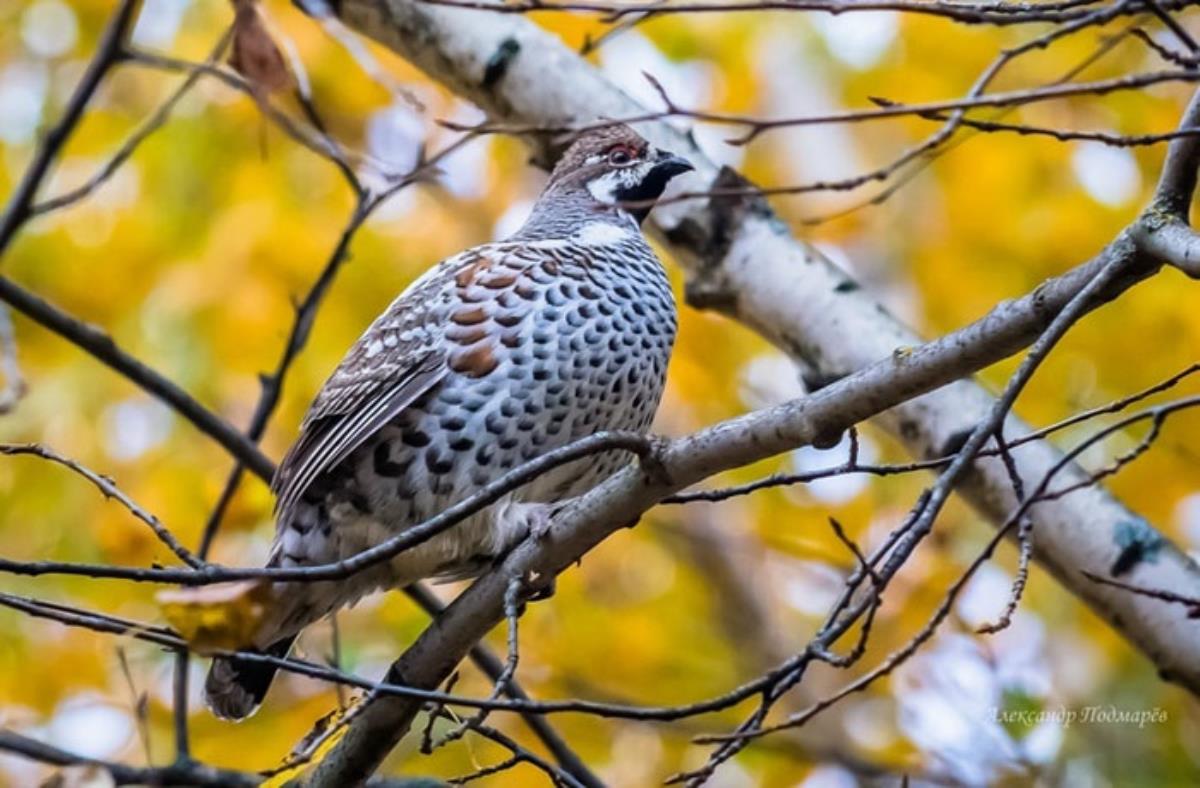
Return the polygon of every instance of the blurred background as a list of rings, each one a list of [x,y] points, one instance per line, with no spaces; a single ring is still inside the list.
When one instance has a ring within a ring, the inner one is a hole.
[[[237,425],[248,423],[259,393],[258,373],[274,369],[299,299],[322,269],[355,204],[338,171],[266,122],[250,97],[203,78],[156,133],[90,198],[29,223],[5,257],[3,274],[95,325]],[[1008,544],[970,584],[941,633],[897,674],[812,721],[805,735],[769,737],[720,770],[712,785],[838,787],[907,770],[946,782],[1100,786],[1181,785],[1200,774],[1200,708],[1037,567],[1011,627],[990,638],[972,634],[1004,609],[1016,555]],[[522,623],[521,681],[535,696],[668,704],[710,697],[754,676],[806,643],[855,563],[827,527],[831,515],[866,549],[899,524],[927,477],[841,478],[711,505],[661,508],[613,537],[560,579],[554,599],[531,606]],[[772,199],[777,212],[896,314],[927,336],[945,333],[1092,256],[1136,214],[1152,189],[1164,147],[1129,148],[982,133],[953,148],[882,204],[861,207],[880,188]],[[588,55],[613,79],[652,108],[663,104],[641,73],[650,71],[679,105],[771,117],[866,107],[872,95],[910,102],[961,96],[1000,49],[1028,39],[1029,29],[985,29],[884,12],[829,16],[788,13],[680,15],[653,19],[601,40]],[[313,394],[353,340],[399,291],[438,259],[516,229],[545,179],[516,139],[484,136],[448,157],[435,180],[402,190],[365,223],[290,376],[262,446],[276,460],[287,447]],[[39,441],[104,473],[194,547],[232,463],[226,453],[160,404],[71,345],[18,316],[13,331],[28,394],[0,420],[0,441]],[[0,724],[88,755],[138,763],[171,759],[171,655],[153,647],[0,611]],[[367,74],[344,46],[287,2],[264,3],[276,39],[305,65],[315,103],[335,138],[401,172],[456,138],[435,120],[478,121],[482,115],[379,47],[366,45],[389,80]],[[1016,412],[1038,426],[1149,385],[1196,361],[1200,324],[1195,288],[1167,274],[1140,286],[1077,326],[1032,381]],[[29,162],[39,131],[59,117],[112,7],[99,0],[8,0],[0,5],[0,194],[9,194]],[[173,559],[146,528],[75,475],[32,457],[0,457],[0,556],[144,566]],[[792,365],[762,340],[727,320],[685,308],[657,430],[673,436],[800,393]],[[730,128],[698,126],[702,148],[765,186],[849,177],[886,163],[935,128],[928,120],[909,118],[882,123],[780,130],[743,147],[726,144]],[[255,718],[238,726],[211,718],[197,698],[205,661],[192,661],[194,755],[207,762],[250,770],[273,767],[338,699],[327,685],[286,675]],[[744,708],[667,726],[564,715],[554,722],[613,786],[648,786],[707,757],[691,736],[735,726]],[[887,593],[863,666],[875,664],[916,632],[993,530],[958,502]],[[1111,491],[1187,550],[1200,555],[1199,417],[1181,414],[1150,453],[1109,482]],[[88,180],[183,77],[127,64],[105,81],[41,196],[57,195]],[[1133,134],[1171,130],[1191,90],[1169,83],[1137,91],[1029,105],[1007,116],[1015,122]],[[339,617],[342,666],[375,678],[429,621],[403,595],[374,596]],[[146,0],[132,37],[138,47],[203,60],[233,18],[226,0]],[[161,623],[152,586],[113,581],[2,577],[0,589]],[[212,557],[235,566],[261,563],[273,536],[267,486],[247,478],[226,517]],[[1013,64],[994,89],[1049,82],[1087,60],[1120,26],[1089,30]],[[391,757],[389,772],[452,777],[504,756],[494,745],[468,738],[422,757],[411,740]],[[994,711],[1093,707],[1164,710],[1166,721],[1147,725],[1002,723]],[[1147,46],[1128,36],[1079,76],[1094,80],[1164,66]],[[721,477],[723,484],[844,461],[846,444],[831,450],[806,449]],[[535,18],[578,48],[607,29],[594,15],[546,14]],[[863,460],[904,461],[898,445],[871,427],[862,431]],[[44,768],[0,755],[0,785],[36,785]],[[304,635],[301,653],[323,661],[333,653],[331,627],[322,624]],[[848,677],[816,672],[791,708],[837,688]],[[1097,467],[1136,442],[1123,434],[1084,458]],[[540,785],[538,772],[521,766],[483,784]],[[490,682],[467,666],[455,691],[486,695]],[[518,720],[499,714],[492,721],[524,743],[532,740]],[[1015,367],[1006,362],[982,375],[995,386]],[[1095,424],[1057,436],[1067,445]],[[284,95],[278,105],[299,118],[299,108]]]

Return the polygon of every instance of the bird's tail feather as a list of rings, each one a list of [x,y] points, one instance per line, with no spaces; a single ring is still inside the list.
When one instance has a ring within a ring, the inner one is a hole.
[[[217,657],[212,663],[205,684],[205,702],[217,717],[229,720],[242,720],[252,715],[262,703],[278,668],[274,665],[265,662],[242,660],[235,658]],[[291,635],[272,644],[262,653],[279,658],[286,657],[297,635]]]

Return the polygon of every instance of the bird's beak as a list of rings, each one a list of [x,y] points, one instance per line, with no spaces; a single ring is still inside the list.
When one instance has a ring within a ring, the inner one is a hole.
[[[675,154],[665,151],[659,150],[655,160],[654,171],[666,180],[686,172],[694,170],[693,165],[685,159]]]

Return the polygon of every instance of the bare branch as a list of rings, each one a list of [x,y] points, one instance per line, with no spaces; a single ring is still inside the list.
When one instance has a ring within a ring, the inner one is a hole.
[[[1162,22],[1167,29],[1190,51],[1194,54],[1200,52],[1200,48],[1192,37],[1182,26],[1179,22],[1166,11],[1158,0],[1144,0],[1151,13]]]
[[[6,278],[0,276],[0,299],[41,325],[66,339],[167,404],[201,431],[208,435],[261,476],[269,478],[275,466],[244,435],[207,409],[176,384],[121,349],[110,336],[94,326],[77,319]]]
[[[66,106],[63,116],[45,135],[38,146],[31,163],[18,184],[0,220],[0,260],[16,233],[31,214],[31,207],[38,191],[54,160],[78,124],[97,89],[111,68],[121,60],[124,42],[140,7],[138,0],[121,0],[101,36],[98,48]]]
[[[184,547],[158,519],[118,488],[111,478],[97,473],[78,462],[39,444],[0,444],[0,454],[11,456],[25,455],[38,457],[63,466],[89,481],[107,498],[116,500],[139,520],[146,524],[160,541],[166,546],[187,566],[194,568],[203,566],[204,562]]]
[[[772,11],[820,12],[832,14],[878,11],[891,11],[939,17],[966,24],[1015,25],[1042,22],[1067,22],[1076,19],[1098,0],[1070,0],[1042,3],[995,3],[941,2],[937,0],[746,0],[742,2],[682,2],[666,4],[659,2],[603,2],[588,0],[566,0],[559,2],[528,0],[500,3],[489,0],[419,0],[425,4],[506,14],[523,14],[553,12],[582,12],[602,15],[606,21],[612,22],[634,14],[691,14]],[[1179,2],[1163,4],[1171,8],[1179,7]],[[1139,12],[1145,7],[1139,2],[1133,6]]]
[[[112,177],[115,173],[133,154],[141,143],[165,124],[177,104],[188,94],[208,68],[214,67],[220,59],[228,45],[232,31],[227,31],[220,39],[203,65],[192,68],[176,89],[137,130],[133,132],[96,173],[83,184],[63,194],[48,198],[32,206],[29,210],[31,216],[47,213],[70,205],[86,197]]]
[[[1097,583],[1121,589],[1139,595],[1171,603],[1183,605],[1188,608],[1188,617],[1193,618],[1200,618],[1200,598],[1189,597],[1177,594],[1166,590],[1143,587],[1111,579],[1083,569],[1082,574],[1090,580]]]
[[[169,785],[210,786],[214,788],[239,788],[259,785],[260,781],[255,775],[229,770],[219,769],[192,762],[180,763],[162,767],[133,767],[118,763],[81,756],[38,741],[9,730],[0,729],[0,751],[17,754],[35,761],[56,766],[70,766],[83,765],[98,766],[110,774],[117,785]]]
[[[605,451],[620,450],[643,456],[658,451],[660,446],[652,439],[639,433],[601,432],[581,439],[522,464],[481,487],[469,496],[429,519],[346,559],[324,564],[285,568],[229,568],[211,564],[189,569],[116,567],[102,564],[77,564],[57,561],[23,562],[0,558],[0,572],[23,576],[66,575],[197,586],[239,580],[266,579],[281,581],[314,581],[343,579],[393,557],[403,551],[421,544],[502,498],[509,493],[553,469],[590,455]]]
[[[489,700],[424,689],[388,681],[372,681],[293,657],[280,658],[254,651],[229,652],[217,650],[214,655],[236,657],[241,661],[268,664],[281,670],[338,685],[363,690],[378,696],[411,699],[419,703],[517,713],[528,719],[538,719],[545,715],[569,713],[586,714],[604,718],[667,722],[724,710],[758,694],[778,676],[772,674],[754,680],[713,698],[672,706],[633,705],[580,700],[560,700],[538,701],[524,697],[516,684],[510,684],[510,700]],[[128,637],[177,651],[188,651],[190,647],[182,638],[165,628],[42,600],[36,600],[0,592],[0,605],[34,617],[52,620],[68,626]],[[563,765],[584,783],[600,785],[596,779],[582,780],[574,767]]]
[[[889,674],[910,657],[924,642],[928,641],[948,615],[959,595],[978,568],[988,561],[1006,534],[1027,516],[1030,508],[1043,500],[1049,486],[1056,476],[1064,471],[1076,457],[1089,447],[1131,424],[1148,419],[1157,423],[1174,413],[1200,406],[1200,397],[1190,397],[1137,413],[1085,439],[1046,471],[1030,494],[1008,517],[982,551],[952,585],[928,622],[905,646],[890,655],[878,666],[849,684],[837,693],[778,723],[766,727],[742,728],[730,735],[700,737],[700,741],[734,744],[783,730],[800,726],[849,695],[863,690],[880,678]],[[1168,592],[1157,590],[1149,593],[1136,595],[1190,605],[1195,600]],[[1133,591],[1127,584],[1107,581],[1083,571],[1084,575],[1096,582]],[[679,775],[684,779],[692,775]]]

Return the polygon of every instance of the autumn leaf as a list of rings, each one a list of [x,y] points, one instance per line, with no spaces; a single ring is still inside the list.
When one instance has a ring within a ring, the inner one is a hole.
[[[271,584],[263,579],[197,588],[188,588],[158,592],[156,599],[166,619],[192,647],[202,652],[221,650],[235,650],[250,645],[258,629],[271,594]]]
[[[255,0],[233,0],[235,8],[235,20],[230,65],[250,82],[261,97],[286,89],[291,85],[291,78],[282,53],[268,32]]]

